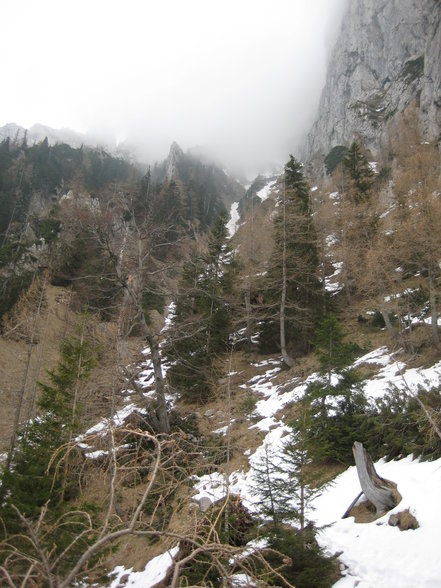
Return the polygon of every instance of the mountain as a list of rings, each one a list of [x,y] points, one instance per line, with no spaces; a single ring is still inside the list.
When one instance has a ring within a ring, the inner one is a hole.
[[[26,137],[28,144],[40,143],[47,137],[49,145],[54,145],[58,143],[63,143],[75,148],[80,148],[83,144],[95,147],[96,143],[92,139],[84,134],[66,128],[60,129],[54,129],[51,127],[37,123],[28,129],[14,123],[9,123],[0,128],[0,141],[8,138],[21,141]]]
[[[326,155],[334,146],[348,144],[358,135],[368,148],[375,149],[384,142],[388,126],[414,100],[419,111],[427,139],[432,140],[439,135],[441,127],[441,3],[437,0],[350,0],[341,29],[329,63],[327,77],[320,101],[318,117],[308,136],[305,151],[307,159],[318,153]]]
[[[153,182],[157,184],[176,184],[181,194],[181,198],[188,203],[189,207],[195,211],[196,216],[203,225],[210,224],[218,213],[225,207],[228,211],[232,203],[240,200],[245,194],[245,189],[242,184],[218,165],[198,153],[189,152],[185,153],[177,143],[173,141],[167,158],[162,162],[154,166],[151,173]]]
[[[122,158],[131,163],[137,164],[136,149],[126,143],[120,143],[116,144],[115,140],[110,139],[100,138],[89,133],[81,133],[67,128],[55,129],[49,126],[38,123],[34,124],[28,129],[15,123],[8,123],[0,128],[0,142],[7,138],[21,143],[25,138],[29,146],[41,143],[46,137],[50,146],[62,144],[78,149],[84,146],[104,149],[116,157]]]

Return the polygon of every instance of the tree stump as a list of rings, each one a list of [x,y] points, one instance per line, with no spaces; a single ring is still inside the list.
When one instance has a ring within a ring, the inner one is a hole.
[[[383,513],[394,507],[397,503],[397,487],[395,483],[380,477],[376,471],[371,458],[360,442],[354,442],[353,451],[359,479],[362,490],[366,498],[375,506],[377,514]]]

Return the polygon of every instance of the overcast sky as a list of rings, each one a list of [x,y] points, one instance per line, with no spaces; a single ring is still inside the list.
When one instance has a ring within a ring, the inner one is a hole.
[[[197,145],[207,147],[230,162],[285,161],[289,153],[295,151],[314,118],[325,77],[326,58],[340,22],[344,0],[0,0],[0,59],[2,82],[0,97],[0,126],[12,121],[28,128],[37,122],[57,128],[64,127],[97,134],[111,141],[127,140],[141,147],[149,161],[166,157],[171,141],[177,141],[184,150]]]

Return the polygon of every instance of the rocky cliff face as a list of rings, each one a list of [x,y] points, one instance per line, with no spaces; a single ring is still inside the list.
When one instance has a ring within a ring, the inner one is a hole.
[[[414,99],[420,111],[427,139],[438,138],[441,128],[441,0],[350,0],[328,68],[327,80],[321,98],[318,117],[308,137],[305,156],[309,159],[316,154],[327,154],[335,145],[348,144],[359,135],[366,145],[375,151],[384,140],[388,123],[392,122]]]

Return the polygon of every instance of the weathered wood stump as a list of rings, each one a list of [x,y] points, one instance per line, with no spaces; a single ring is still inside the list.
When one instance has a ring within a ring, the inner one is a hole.
[[[377,473],[371,458],[360,442],[354,442],[353,451],[359,479],[362,490],[366,498],[375,506],[377,514],[383,513],[394,507],[398,501],[398,496],[397,487],[395,483],[380,477]]]

